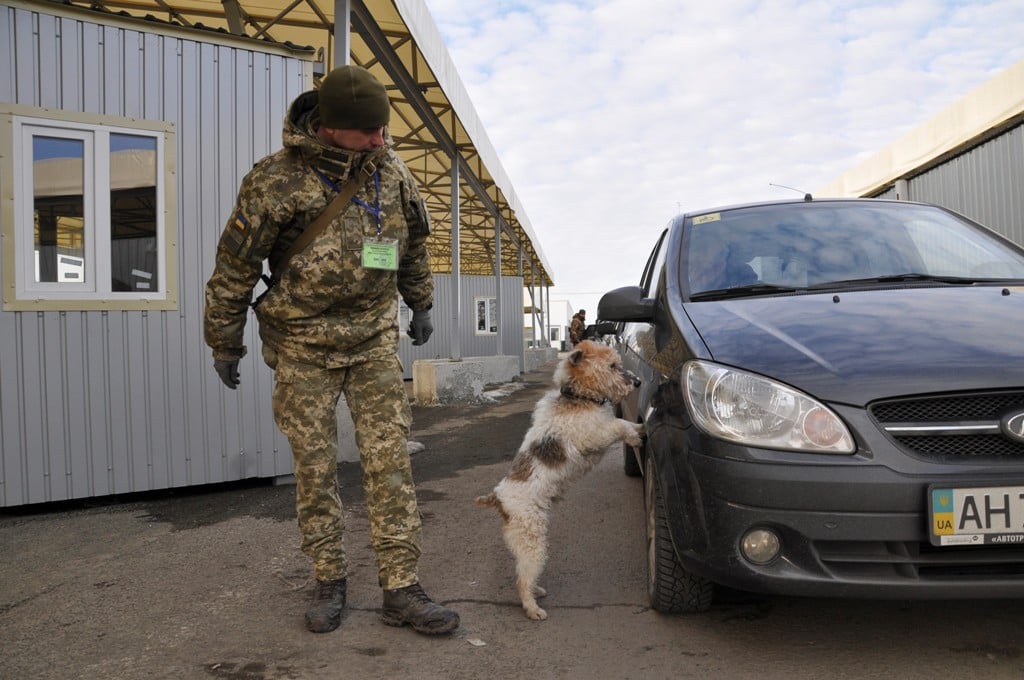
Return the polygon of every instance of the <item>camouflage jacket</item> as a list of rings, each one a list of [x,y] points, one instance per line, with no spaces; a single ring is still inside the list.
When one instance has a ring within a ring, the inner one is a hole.
[[[296,361],[332,367],[350,365],[396,353],[398,338],[398,294],[412,310],[430,309],[433,298],[433,283],[425,244],[431,224],[415,180],[405,165],[390,146],[374,156],[376,175],[365,181],[353,200],[303,251],[293,256],[278,282],[259,301],[256,311],[262,341],[273,350]],[[214,271],[207,283],[204,332],[215,359],[236,359],[244,355],[243,334],[252,294],[267,259],[274,269],[293,241],[324,210],[344,181],[357,173],[369,154],[328,148],[315,137],[316,92],[307,92],[294,101],[285,120],[282,149],[260,160],[243,179],[234,209],[219,240]],[[362,267],[363,240],[378,235],[378,221],[382,238],[397,239],[398,270],[372,269]]]
[[[572,344],[577,344],[582,340],[585,328],[585,324],[583,318],[577,313],[572,318],[570,326],[569,337]]]

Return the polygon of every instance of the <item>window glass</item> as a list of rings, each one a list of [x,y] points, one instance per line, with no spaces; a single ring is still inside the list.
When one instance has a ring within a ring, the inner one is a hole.
[[[497,318],[496,299],[492,297],[475,297],[476,319],[476,327],[475,331],[477,335],[488,335],[497,333]]]
[[[908,220],[905,225],[906,235],[916,250],[922,272],[933,275],[960,276],[986,278],[1024,278],[1024,264],[1019,255],[1008,252],[1009,248],[1000,241],[987,237],[982,233],[962,226],[942,213],[935,216],[922,214],[920,219]]]
[[[661,269],[665,260],[665,249],[662,247],[668,230],[666,229],[662,233],[657,242],[654,249],[650,255],[640,282],[641,287],[645,296],[650,296],[652,289],[652,283],[656,282],[661,273]]]
[[[111,287],[112,292],[153,290],[159,281],[159,266],[157,232],[157,143],[155,137],[113,133],[109,141]]]
[[[80,283],[85,281],[85,230],[84,207],[85,175],[85,144],[83,140],[37,135],[32,138],[32,170],[34,283]]]
[[[801,288],[914,275],[918,277],[955,277],[969,279],[1024,279],[1024,257],[1019,249],[949,212],[936,207],[881,201],[798,203],[749,207],[694,216],[689,222],[684,245],[686,254],[685,283],[691,294],[761,284]]]

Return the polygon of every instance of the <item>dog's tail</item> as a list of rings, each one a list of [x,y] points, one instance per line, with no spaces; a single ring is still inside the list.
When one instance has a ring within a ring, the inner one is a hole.
[[[480,507],[499,507],[500,503],[497,498],[493,491],[485,496],[480,496],[475,499],[474,504]]]

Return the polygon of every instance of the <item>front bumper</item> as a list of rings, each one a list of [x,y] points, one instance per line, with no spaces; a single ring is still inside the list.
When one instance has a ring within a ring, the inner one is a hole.
[[[928,538],[927,488],[930,483],[949,483],[949,466],[918,464],[915,469],[896,470],[882,462],[887,455],[876,448],[872,456],[842,457],[805,456],[803,465],[799,455],[765,455],[711,439],[694,428],[653,422],[648,427],[648,445],[658,469],[674,544],[684,568],[722,585],[752,592],[829,597],[928,599],[1024,597],[1024,546],[932,546]],[[755,526],[770,528],[780,536],[783,548],[779,558],[767,565],[755,565],[740,555],[741,536]],[[1006,471],[957,469],[958,482],[967,476],[980,486],[1008,484]]]

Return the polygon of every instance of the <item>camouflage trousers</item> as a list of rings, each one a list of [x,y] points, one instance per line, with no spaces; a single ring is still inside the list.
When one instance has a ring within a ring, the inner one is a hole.
[[[385,589],[400,588],[417,582],[416,569],[420,551],[421,519],[418,509],[407,444],[412,417],[397,356],[341,368],[326,368],[280,359],[275,370],[273,410],[278,428],[286,435],[293,450],[297,513],[303,551],[312,561],[316,577],[324,581],[347,577],[348,567],[343,541],[344,522],[337,484],[338,439],[336,409],[340,396],[344,392],[352,416],[363,475],[363,484],[367,501],[372,545],[375,551],[380,585]]]

